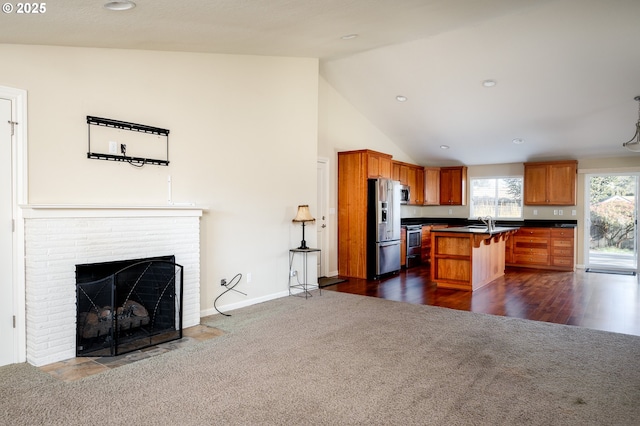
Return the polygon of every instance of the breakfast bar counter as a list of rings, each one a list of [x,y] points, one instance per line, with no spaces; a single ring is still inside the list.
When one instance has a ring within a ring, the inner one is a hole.
[[[504,275],[505,265],[505,242],[510,235],[517,231],[519,227],[492,227],[490,231],[486,226],[479,226],[473,225],[471,226],[438,229],[431,232],[432,245],[431,258],[431,280],[435,282],[439,288],[444,288],[473,291],[486,285]]]

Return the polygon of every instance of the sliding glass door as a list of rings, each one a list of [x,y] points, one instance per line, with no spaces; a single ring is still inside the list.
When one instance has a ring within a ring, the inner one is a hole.
[[[632,174],[594,174],[586,175],[586,204],[585,208],[587,228],[585,232],[585,249],[588,254],[586,267],[594,269],[601,269],[609,271],[617,271],[638,272],[638,231],[637,222],[638,200],[638,192],[640,173]]]

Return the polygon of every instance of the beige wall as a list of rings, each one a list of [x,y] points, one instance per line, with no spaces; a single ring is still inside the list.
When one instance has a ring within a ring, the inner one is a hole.
[[[318,157],[329,159],[330,189],[328,232],[330,237],[329,246],[329,274],[337,273],[337,216],[335,212],[337,205],[337,153],[343,151],[369,149],[392,155],[395,160],[414,163],[414,161],[360,113],[329,84],[320,76],[319,85]]]
[[[177,203],[192,202],[207,209],[201,221],[201,306],[204,312],[213,311],[213,301],[221,293],[220,278],[230,280],[237,272],[244,275],[239,290],[246,292],[247,296],[230,293],[218,302],[218,307],[258,300],[287,290],[288,249],[300,243],[300,227],[292,224],[298,204],[315,204],[318,121],[318,63],[316,59],[56,47],[0,45],[1,64],[0,85],[28,90],[28,143],[29,203],[42,204],[167,205],[167,176],[172,177],[172,200]],[[87,159],[87,114],[170,129],[170,165],[135,168],[127,164]],[[314,233],[309,233],[307,240],[315,241]],[[252,283],[245,282],[250,271]]]

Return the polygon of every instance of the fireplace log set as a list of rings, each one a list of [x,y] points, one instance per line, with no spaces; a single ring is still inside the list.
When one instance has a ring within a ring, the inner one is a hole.
[[[79,330],[83,338],[87,339],[109,334],[114,323],[114,317],[112,308],[108,305],[98,309],[94,308],[92,311],[80,313],[78,317],[79,326]],[[117,308],[115,319],[116,329],[119,331],[124,331],[148,325],[150,321],[150,317],[146,308],[137,302],[128,299],[123,306]]]

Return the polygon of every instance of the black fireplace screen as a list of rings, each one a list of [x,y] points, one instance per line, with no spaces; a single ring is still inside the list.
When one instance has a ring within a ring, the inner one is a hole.
[[[175,262],[175,256],[91,264],[76,265],[77,321],[76,356],[115,356],[161,343],[182,338],[182,299],[183,267]]]

